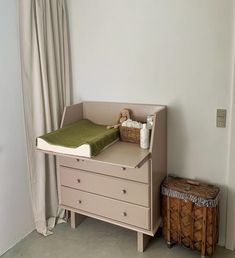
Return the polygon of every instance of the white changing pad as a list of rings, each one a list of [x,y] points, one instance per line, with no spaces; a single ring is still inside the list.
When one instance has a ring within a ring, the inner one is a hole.
[[[100,153],[101,151],[117,141],[119,138],[119,129],[107,129],[107,127],[103,125],[98,125],[86,119],[83,119],[59,129],[38,137],[36,143],[38,149],[47,152],[51,152],[57,154],[64,154],[78,156],[89,157],[87,158],[93,157]]]
[[[72,148],[55,145],[51,144],[40,138],[38,138],[37,141],[37,149],[42,150],[47,152],[51,152],[68,155],[72,155],[85,157],[92,158],[91,147],[89,144],[84,144],[76,148]],[[119,138],[108,145],[104,147],[101,151],[102,151],[110,146],[119,140]]]

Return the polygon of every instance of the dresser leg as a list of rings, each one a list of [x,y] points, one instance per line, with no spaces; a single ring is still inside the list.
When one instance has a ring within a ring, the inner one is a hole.
[[[86,216],[80,214],[74,213],[76,212],[71,211],[71,228],[74,229],[80,224],[81,224],[86,217]]]
[[[151,236],[144,234],[140,232],[137,232],[137,241],[138,251],[140,252],[144,252],[144,250],[145,250],[147,246],[149,241],[150,241],[151,237]]]

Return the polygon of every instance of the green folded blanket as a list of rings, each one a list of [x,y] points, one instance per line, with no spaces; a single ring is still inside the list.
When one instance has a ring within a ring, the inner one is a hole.
[[[71,148],[76,148],[84,144],[89,144],[91,148],[91,156],[97,155],[100,151],[113,142],[119,138],[119,129],[108,129],[103,125],[98,125],[86,119],[83,119],[68,125],[62,128],[44,135],[39,137],[48,143],[54,145],[66,147]]]

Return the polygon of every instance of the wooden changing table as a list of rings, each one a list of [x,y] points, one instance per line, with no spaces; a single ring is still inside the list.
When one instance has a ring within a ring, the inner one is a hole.
[[[123,103],[95,102],[85,102],[66,107],[63,116],[61,126],[74,122],[80,119],[85,118],[99,124],[115,124],[118,115],[121,109],[128,108],[132,110],[133,116],[136,120],[145,121],[148,114],[154,114],[154,123],[151,136],[150,148],[147,150],[140,149],[139,145],[119,141],[109,147],[93,158],[88,158],[52,153],[58,156],[57,163],[57,173],[59,197],[59,206],[71,212],[71,225],[74,229],[86,216],[91,217],[117,225],[136,231],[137,235],[138,251],[143,252],[149,240],[156,232],[160,224],[160,185],[166,175],[166,107],[158,105],[129,104]]]

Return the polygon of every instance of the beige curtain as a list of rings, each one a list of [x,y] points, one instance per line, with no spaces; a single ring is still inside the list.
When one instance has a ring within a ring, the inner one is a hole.
[[[64,107],[70,104],[70,76],[69,45],[67,23],[66,5],[65,0],[19,0],[20,24],[20,39],[22,71],[23,97],[24,101],[25,123],[28,158],[28,163],[30,178],[32,203],[36,227],[37,231],[45,235],[50,234],[53,227],[64,218],[64,211],[58,209],[58,201],[56,181],[56,165],[55,158],[35,151],[35,137],[58,128]]]

